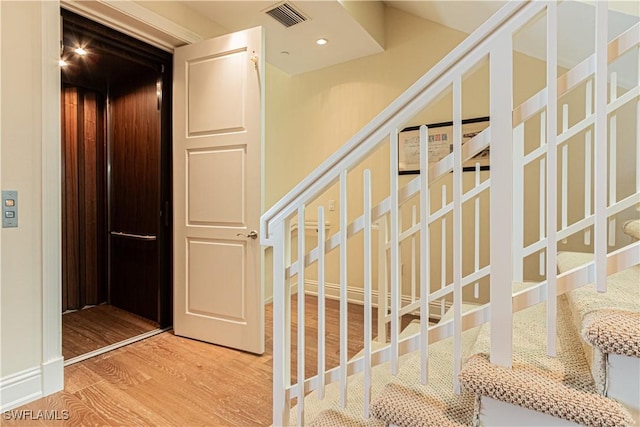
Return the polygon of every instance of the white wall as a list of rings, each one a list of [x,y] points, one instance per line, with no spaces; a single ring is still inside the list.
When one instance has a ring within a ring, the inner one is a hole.
[[[57,62],[59,11],[57,2],[31,2],[1,1],[0,52],[0,118],[1,188],[18,191],[19,227],[1,230],[2,252],[0,277],[1,283],[0,298],[0,404],[3,409],[20,403],[25,395],[33,397],[62,388],[62,361],[59,345],[52,345],[44,352],[43,341],[53,336],[53,342],[59,342],[59,313],[43,312],[42,300],[44,295],[54,298],[59,294],[59,184],[59,170],[43,169],[43,156],[59,155],[59,70]]]

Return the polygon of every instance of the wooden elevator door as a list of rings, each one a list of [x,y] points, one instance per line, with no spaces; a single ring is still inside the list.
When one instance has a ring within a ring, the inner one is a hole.
[[[112,87],[110,91],[109,137],[110,165],[109,195],[110,217],[110,301],[113,305],[152,320],[159,321],[159,291],[161,207],[161,119],[157,86],[157,77],[151,73],[145,73]]]

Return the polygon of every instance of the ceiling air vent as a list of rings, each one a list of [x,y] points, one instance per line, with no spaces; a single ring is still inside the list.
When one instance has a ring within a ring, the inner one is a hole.
[[[287,28],[300,23],[306,21],[307,19],[300,11],[296,10],[292,4],[288,2],[284,2],[264,12],[273,18]]]

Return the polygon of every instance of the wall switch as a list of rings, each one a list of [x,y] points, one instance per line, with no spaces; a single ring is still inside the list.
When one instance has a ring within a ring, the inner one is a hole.
[[[14,228],[18,226],[18,195],[17,191],[13,190],[2,190],[2,228]]]
[[[335,200],[329,200],[328,205],[328,210],[331,211],[335,211]]]

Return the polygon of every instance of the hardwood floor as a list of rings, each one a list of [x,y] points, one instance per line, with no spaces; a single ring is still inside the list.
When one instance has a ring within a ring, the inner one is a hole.
[[[62,348],[63,356],[66,360],[142,334],[158,328],[158,324],[135,315],[110,305],[104,304],[62,315]]]
[[[88,425],[115,426],[151,425],[158,426],[269,426],[272,418],[272,305],[268,304],[265,311],[266,353],[260,356],[176,336],[168,332],[65,368],[65,387],[63,391],[23,406],[3,415],[2,426],[84,426]],[[308,296],[305,303],[307,326],[307,375],[315,374],[315,348],[317,325],[317,298]],[[338,348],[338,302],[327,300],[327,318],[331,320],[327,326],[327,366],[336,366],[339,359]],[[362,348],[362,307],[349,304],[349,355],[353,355]],[[10,415],[29,410],[34,416],[45,410],[57,416],[58,421],[35,419],[26,421],[13,419]],[[295,319],[296,302],[292,306],[292,318]]]

